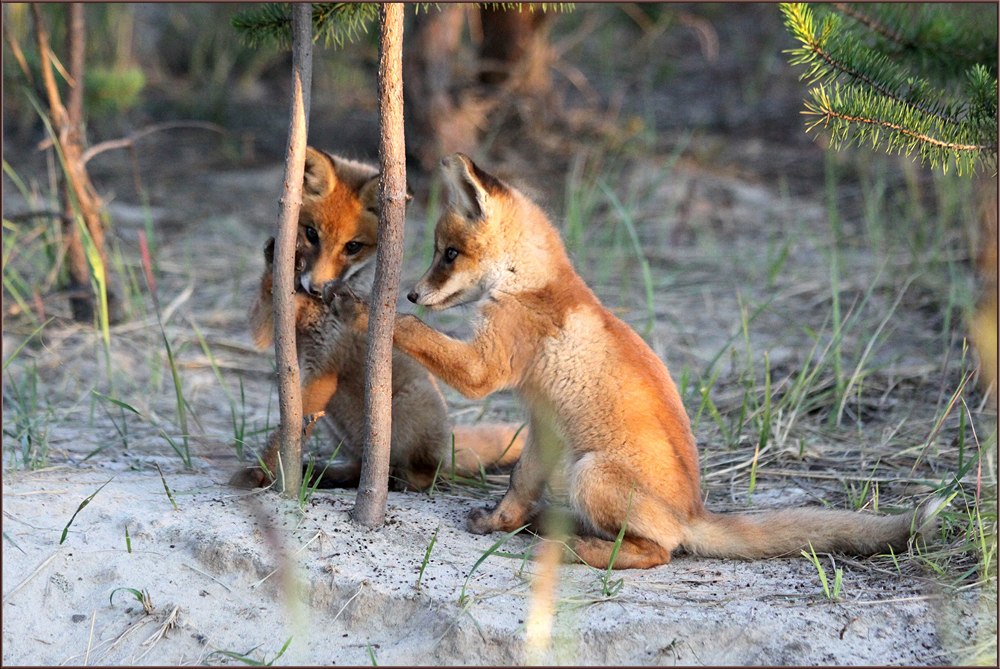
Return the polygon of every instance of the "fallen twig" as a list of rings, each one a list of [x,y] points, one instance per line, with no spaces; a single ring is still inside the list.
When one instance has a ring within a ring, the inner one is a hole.
[[[29,582],[59,554],[56,552],[51,555],[45,560],[26,578],[22,582],[16,586],[0,600],[0,603],[5,604],[9,599],[11,597],[19,591]]]

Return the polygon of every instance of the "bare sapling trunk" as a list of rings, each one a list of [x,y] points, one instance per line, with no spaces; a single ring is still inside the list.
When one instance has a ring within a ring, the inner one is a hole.
[[[379,95],[380,141],[379,150],[381,175],[379,197],[381,202],[375,276],[370,308],[366,365],[365,435],[361,474],[356,503],[351,515],[354,521],[369,527],[381,526],[384,522],[387,499],[391,429],[392,373],[392,340],[401,270],[406,193],[406,175],[403,115],[402,56],[403,6],[400,2],[380,5],[379,14],[380,38],[378,84]]]
[[[70,278],[69,299],[73,317],[77,322],[92,322],[95,311],[95,298],[90,283],[90,272],[77,218],[81,218],[107,274],[107,267],[103,226],[99,215],[101,202],[92,185],[84,162],[83,102],[85,38],[84,7],[81,3],[68,4],[67,49],[69,59],[68,106],[64,106],[53,71],[51,46],[39,5],[33,2],[32,7],[36,41],[41,65],[41,73],[56,145],[64,163],[65,183],[60,195],[63,215],[63,226],[68,269]],[[107,296],[110,320],[117,320],[117,303],[110,291]]]
[[[297,498],[301,487],[302,469],[301,463],[302,407],[296,346],[295,311],[294,260],[299,212],[301,206],[308,127],[312,70],[312,34],[311,3],[292,4],[292,85],[289,128],[283,188],[280,203],[280,212],[275,239],[273,272],[274,337],[279,393],[280,425],[279,430],[280,445],[277,485],[286,497]]]

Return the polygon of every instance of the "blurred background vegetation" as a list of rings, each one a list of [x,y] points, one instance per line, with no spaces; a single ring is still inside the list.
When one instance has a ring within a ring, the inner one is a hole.
[[[779,48],[790,43],[773,6],[623,4],[552,13],[532,20],[545,26],[547,61],[556,108],[590,107],[620,115],[625,124],[641,122],[653,128],[743,126],[802,143],[798,117],[784,113],[802,99]],[[274,123],[283,115],[290,55],[269,46],[250,48],[232,25],[233,18],[255,7],[248,4],[177,3],[121,4],[87,4],[88,132],[91,143],[104,140],[153,122],[190,118],[216,122],[236,133],[252,133],[254,146],[270,155],[284,140],[275,136]],[[317,47],[314,86],[316,135],[329,128],[322,121],[334,110],[352,109],[348,128],[340,117],[343,140],[366,147],[373,112],[376,38],[372,30],[359,32],[340,49]],[[4,114],[6,138],[26,145],[42,136],[42,125],[22,92],[26,81],[9,46],[18,43],[31,70],[37,73],[38,58],[31,44],[31,17],[26,4],[5,4]],[[474,56],[485,50],[483,18],[462,9],[444,7],[408,12],[407,41],[414,47],[428,25],[446,20],[452,40],[448,75],[456,89],[491,80]],[[687,54],[701,54],[707,82],[729,80],[727,100],[715,110],[686,91],[667,92],[664,85],[683,73]],[[65,39],[64,4],[44,4],[55,52],[60,53]],[[650,48],[666,35],[673,35],[667,51],[652,59]],[[724,16],[741,27],[732,31],[713,22]],[[785,120],[778,129],[772,126],[778,118]]]

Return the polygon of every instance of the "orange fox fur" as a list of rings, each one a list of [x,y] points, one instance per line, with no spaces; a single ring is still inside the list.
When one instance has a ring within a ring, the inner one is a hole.
[[[911,535],[932,523],[934,506],[893,516],[807,508],[740,514],[714,514],[703,507],[696,445],[682,401],[665,365],[633,330],[605,308],[572,267],[558,233],[540,208],[515,189],[480,169],[467,157],[458,153],[441,161],[450,203],[436,225],[433,263],[407,298],[435,310],[475,303],[480,317],[471,341],[460,341],[434,330],[410,314],[399,317],[394,332],[394,344],[466,396],[477,399],[502,388],[514,388],[528,409],[530,437],[511,475],[509,490],[494,507],[473,510],[466,523],[472,533],[510,531],[531,521],[537,514],[545,485],[561,457],[566,464],[569,499],[581,525],[572,547],[579,558],[595,567],[607,568],[618,532],[627,526],[614,568],[647,568],[669,562],[676,548],[699,555],[750,559],[795,554],[811,545],[816,551],[861,554],[905,548]],[[368,317],[363,304],[353,304],[356,327],[363,327]],[[327,296],[331,303],[351,304],[342,293]]]
[[[350,328],[318,297],[323,284],[337,280],[364,297],[370,292],[374,270],[378,216],[377,201],[378,171],[373,167],[324,153],[310,147],[307,151],[302,202],[296,248],[296,329],[297,355],[301,373],[302,410],[305,417],[323,411],[345,462],[328,465],[323,478],[323,486],[356,486],[359,478],[364,424],[364,373],[367,336]],[[452,429],[448,421],[444,399],[433,377],[408,355],[393,350],[391,464],[392,476],[411,489],[429,486],[442,460],[449,470],[452,454]],[[515,461],[525,440],[514,425],[455,426],[455,470],[471,476],[486,468],[509,465]],[[265,247],[265,266],[257,298],[249,312],[254,343],[263,348],[273,340],[272,277],[273,238]],[[254,486],[266,483],[270,479],[262,468],[255,467],[236,473],[233,484]],[[271,437],[261,460],[272,476],[276,471],[279,446],[277,430]]]

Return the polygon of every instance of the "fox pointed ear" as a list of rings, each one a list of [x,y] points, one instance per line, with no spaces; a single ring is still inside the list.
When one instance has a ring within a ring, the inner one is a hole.
[[[485,218],[489,207],[490,196],[501,184],[495,178],[479,169],[467,155],[457,153],[441,159],[442,171],[448,194],[449,204],[465,219],[473,221]]]
[[[379,188],[380,174],[376,173],[375,175],[370,177],[360,188],[358,192],[358,197],[361,202],[363,207],[372,213],[378,215],[379,205]]]
[[[337,181],[337,176],[332,159],[327,154],[312,147],[307,147],[306,154],[303,188],[303,201],[311,201],[320,199],[328,195],[335,188]]]
[[[359,199],[364,207],[372,213],[378,214],[379,204],[379,188],[380,174],[378,173],[368,179],[360,188],[358,194]],[[405,196],[405,202],[408,203],[413,199],[413,193],[407,184]]]

